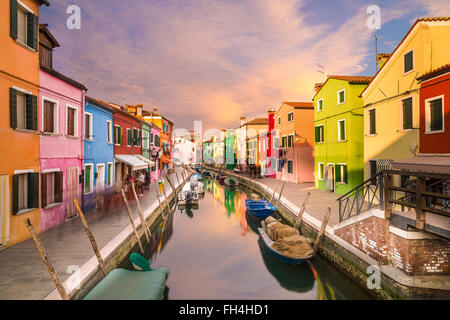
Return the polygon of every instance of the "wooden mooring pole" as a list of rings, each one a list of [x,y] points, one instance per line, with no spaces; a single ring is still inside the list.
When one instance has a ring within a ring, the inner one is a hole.
[[[278,208],[278,205],[283,191],[287,181],[283,181],[285,182],[283,184],[277,200],[275,207]]]
[[[270,199],[269,202],[271,202],[274,196],[276,191],[278,188],[279,184],[281,180],[278,180],[276,186]]]
[[[296,226],[294,227],[298,228],[301,225],[302,219],[303,214],[305,210],[306,204],[310,196],[310,192],[308,192],[306,197],[303,203],[300,211],[296,219]]]
[[[136,202],[136,204],[139,216],[141,220],[142,227],[144,228],[144,232],[146,237],[147,242],[150,244],[150,241],[151,233],[146,222],[142,209],[140,205],[140,202],[137,195],[135,188],[134,183],[131,183],[132,189]]]
[[[165,188],[165,184],[163,179],[160,180],[164,183],[162,183],[163,192],[165,200],[166,206],[168,210],[169,213],[170,211],[169,204],[168,202],[166,193]]]
[[[161,201],[160,201],[158,189],[158,186],[155,182],[155,189],[156,197],[157,197],[160,210],[161,214],[163,218],[164,220],[165,218],[164,211],[161,205]]]
[[[131,225],[132,225],[133,231],[135,235],[137,241],[141,251],[142,255],[144,255],[144,250],[134,223],[129,206],[124,190],[121,187],[121,192],[125,203],[126,205],[127,210]]]
[[[180,183],[178,175],[176,171],[175,170],[175,174],[177,179],[178,184],[178,188],[180,188]]]
[[[319,232],[314,244],[313,249],[313,255],[315,255],[317,250],[319,246],[320,241],[324,234],[328,223],[331,212],[331,208],[329,207],[328,206],[328,210],[325,216],[323,221]]]
[[[80,215],[80,217],[86,232],[90,241],[95,254],[99,263],[99,265],[105,276],[107,275],[107,271],[106,266],[102,257],[99,250],[98,246],[92,233],[88,225],[87,221],[83,212],[80,207],[76,198],[73,201],[76,208]]]
[[[51,277],[60,295],[63,300],[70,300],[61,281],[58,276],[56,271],[53,266],[45,250],[40,241],[36,232],[30,220],[31,219],[27,219],[23,222],[25,222],[27,228],[32,238],[35,243],[40,255],[43,262],[46,266]]]

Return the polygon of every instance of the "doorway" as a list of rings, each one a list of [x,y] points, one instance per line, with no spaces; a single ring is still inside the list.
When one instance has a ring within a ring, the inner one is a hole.
[[[334,164],[328,164],[325,171],[326,189],[326,190],[330,192],[334,192],[335,184],[334,178],[335,174],[335,169]]]
[[[97,167],[97,181],[96,186],[97,192],[102,192],[104,188],[105,184],[105,165],[103,164],[98,164]]]
[[[79,167],[67,167],[66,188],[67,197],[66,206],[66,218],[67,220],[77,216],[77,212],[73,200],[76,199],[80,202],[79,195],[79,181],[78,177]]]

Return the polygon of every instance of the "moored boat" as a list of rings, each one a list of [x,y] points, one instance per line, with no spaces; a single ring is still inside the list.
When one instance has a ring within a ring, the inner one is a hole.
[[[247,213],[251,216],[258,219],[264,219],[274,214],[276,210],[276,208],[267,201],[266,200],[262,201],[254,201],[247,199],[245,202]]]

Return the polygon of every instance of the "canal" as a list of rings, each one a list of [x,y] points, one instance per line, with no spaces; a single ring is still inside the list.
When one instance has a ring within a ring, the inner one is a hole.
[[[166,295],[168,299],[339,299],[369,299],[369,295],[318,255],[309,263],[304,263],[299,266],[286,265],[275,258],[260,244],[257,228],[259,223],[246,216],[245,209],[246,189],[229,190],[211,178],[203,178],[206,191],[198,206],[188,210],[178,207],[164,220],[162,219],[153,232],[152,245],[145,254],[151,261],[151,268],[163,266],[169,268],[169,276],[167,282]]]

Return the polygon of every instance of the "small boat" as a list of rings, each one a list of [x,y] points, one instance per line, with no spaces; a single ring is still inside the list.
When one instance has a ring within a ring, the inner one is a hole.
[[[199,200],[198,193],[194,191],[190,190],[184,190],[184,189],[178,193],[178,203],[183,205],[197,204]]]
[[[121,268],[114,269],[91,290],[82,300],[163,300],[168,274],[168,268],[161,267],[154,269],[150,269],[150,263],[143,257],[134,252],[130,257],[130,262],[135,270],[129,270]]]
[[[198,181],[197,177],[191,177],[191,180],[184,185],[182,189],[182,190],[187,191],[189,190],[197,192],[198,194],[206,192],[205,191],[205,190],[203,182]]]
[[[264,219],[271,215],[275,213],[276,209],[274,206],[267,202],[259,201],[254,201],[247,199],[245,202],[247,213],[251,216],[258,219]]]
[[[211,176],[211,172],[206,170],[205,169],[202,173],[202,175],[207,176]]]
[[[202,175],[197,173],[196,173],[192,175],[190,179],[192,181],[193,178],[197,178],[198,181],[202,181],[203,179]]]
[[[220,184],[224,185],[225,183],[225,179],[228,177],[224,175],[220,175],[218,179]]]

